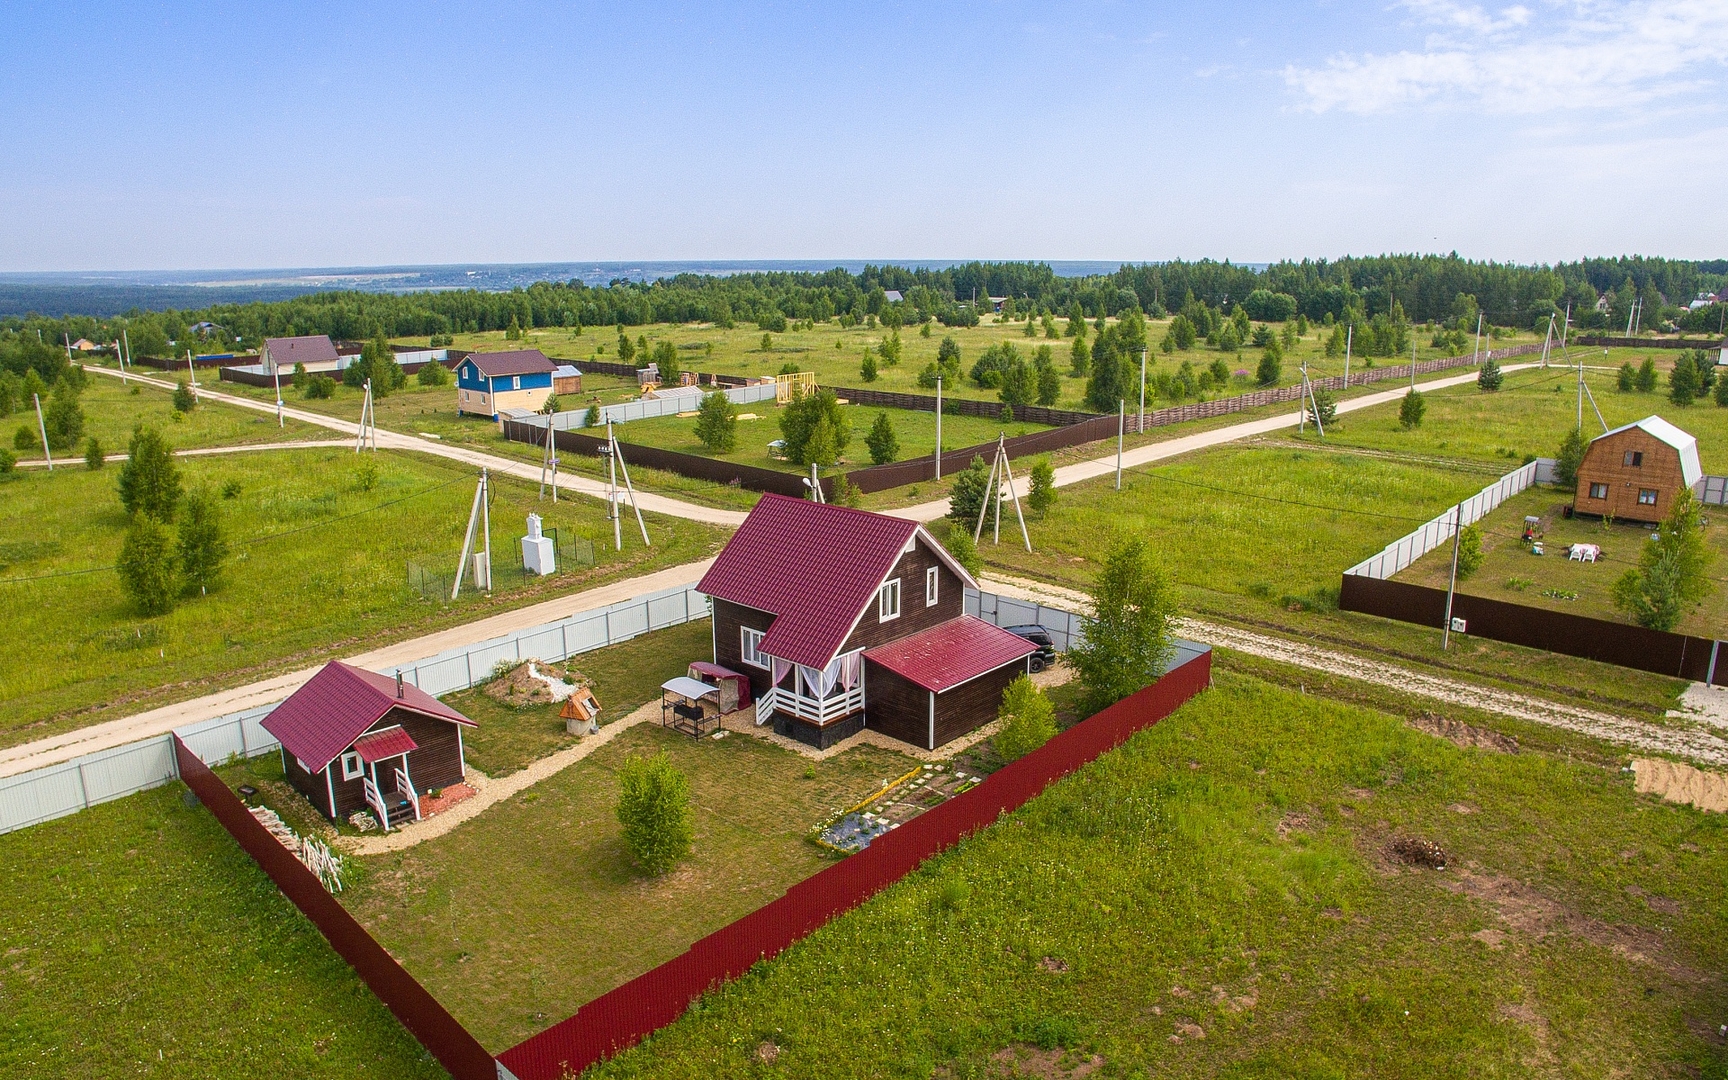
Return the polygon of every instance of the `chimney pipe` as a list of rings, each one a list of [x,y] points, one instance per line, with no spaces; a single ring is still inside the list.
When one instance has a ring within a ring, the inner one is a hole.
[[[399,700],[405,697],[404,686],[404,681],[400,669],[396,670],[396,696]]]

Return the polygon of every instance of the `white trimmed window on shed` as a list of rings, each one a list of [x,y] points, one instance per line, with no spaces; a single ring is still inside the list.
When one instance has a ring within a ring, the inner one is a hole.
[[[888,581],[883,585],[879,593],[879,622],[885,622],[899,617],[901,610],[901,586],[900,579],[896,578]]]
[[[760,653],[760,645],[766,633],[747,627],[741,627],[741,656],[742,662],[764,669],[768,668],[767,658]]]
[[[925,582],[926,606],[935,606],[938,602],[939,572],[937,567],[931,567],[926,569]]]
[[[342,779],[351,780],[361,778],[364,772],[363,763],[361,757],[357,752],[350,751],[341,754]]]

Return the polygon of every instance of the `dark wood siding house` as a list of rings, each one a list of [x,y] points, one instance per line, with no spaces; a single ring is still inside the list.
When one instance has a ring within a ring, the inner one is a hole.
[[[289,782],[334,822],[344,820],[359,810],[370,809],[386,829],[420,817],[420,795],[461,782],[466,777],[462,729],[475,723],[426,693],[397,679],[332,661],[263,719],[262,726],[281,742],[284,769]]]
[[[1695,438],[1656,415],[1610,431],[1592,440],[1578,469],[1575,513],[1656,524],[1667,516],[1679,491],[1692,488],[1703,478]]]
[[[869,727],[929,750],[993,720],[1003,690],[1036,648],[1029,642],[964,614],[964,590],[976,583],[916,521],[774,495],[763,496],[697,587],[713,599],[715,663],[749,675],[759,723],[772,723],[777,733],[824,748]]]

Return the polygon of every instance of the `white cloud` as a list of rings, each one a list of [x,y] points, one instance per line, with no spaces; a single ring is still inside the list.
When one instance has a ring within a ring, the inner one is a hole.
[[[1335,56],[1319,67],[1288,66],[1282,74],[1306,110],[1382,113],[1407,105],[1470,103],[1500,113],[1535,113],[1564,108],[1601,108],[1636,104],[1701,88],[1728,58],[1728,3],[1723,0],[1643,0],[1631,3],[1583,2],[1547,4],[1540,12],[1518,5],[1494,11],[1447,0],[1410,0],[1404,5],[1428,32],[1422,50]]]

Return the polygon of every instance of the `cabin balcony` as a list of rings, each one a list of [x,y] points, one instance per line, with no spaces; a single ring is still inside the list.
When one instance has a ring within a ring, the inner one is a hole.
[[[780,687],[771,688],[757,703],[757,723],[772,722],[776,733],[823,750],[858,732],[864,725],[865,696],[862,682],[849,690],[838,686],[825,698],[819,699]]]

